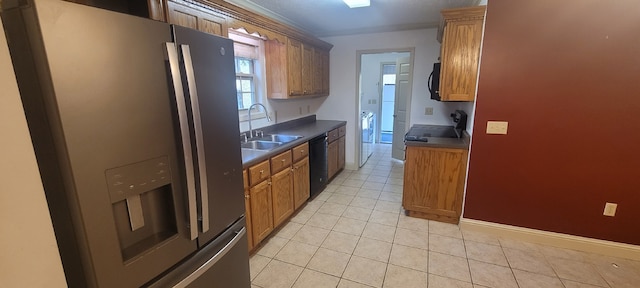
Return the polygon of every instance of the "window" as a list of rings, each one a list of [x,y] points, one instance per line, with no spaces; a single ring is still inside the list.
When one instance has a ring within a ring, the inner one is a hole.
[[[254,65],[254,60],[252,59],[240,57],[235,57],[236,84],[237,90],[238,109],[240,110],[249,108],[255,102],[256,98],[255,72]]]
[[[236,75],[237,98],[238,104],[238,110],[247,110],[251,105],[260,101],[261,82],[260,48],[262,40],[247,34],[237,33],[230,31],[229,36],[234,42],[235,69]]]

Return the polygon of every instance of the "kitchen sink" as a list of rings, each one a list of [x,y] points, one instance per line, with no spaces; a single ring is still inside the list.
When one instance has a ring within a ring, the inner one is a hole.
[[[283,144],[283,142],[274,141],[254,140],[250,140],[250,141],[243,143],[241,143],[241,148],[244,148],[258,150],[271,150]]]
[[[275,142],[279,142],[286,143],[302,138],[303,136],[294,135],[276,134],[271,134],[261,138],[264,140]]]

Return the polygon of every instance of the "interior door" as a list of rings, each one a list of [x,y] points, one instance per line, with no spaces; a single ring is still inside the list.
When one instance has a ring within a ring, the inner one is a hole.
[[[392,158],[400,160],[405,160],[404,148],[404,136],[408,128],[408,103],[409,103],[412,90],[412,65],[410,57],[404,57],[396,59],[396,83],[393,128],[392,153]]]

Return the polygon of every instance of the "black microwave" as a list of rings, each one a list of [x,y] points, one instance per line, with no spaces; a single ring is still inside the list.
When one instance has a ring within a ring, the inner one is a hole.
[[[431,96],[431,99],[440,101],[441,99],[439,91],[440,71],[441,63],[434,63],[433,68],[433,70],[430,75],[428,81],[428,88],[430,92]]]

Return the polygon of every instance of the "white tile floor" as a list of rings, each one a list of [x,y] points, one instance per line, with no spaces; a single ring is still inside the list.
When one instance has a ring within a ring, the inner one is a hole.
[[[458,287],[502,287],[537,288],[640,287],[640,262],[539,245],[510,239],[503,239],[477,232],[461,230],[459,226],[405,216],[401,208],[403,164],[390,158],[390,144],[377,145],[367,164],[357,171],[344,170],[315,198],[265,241],[250,258],[252,287],[272,288],[305,287],[422,287],[435,288]]]

